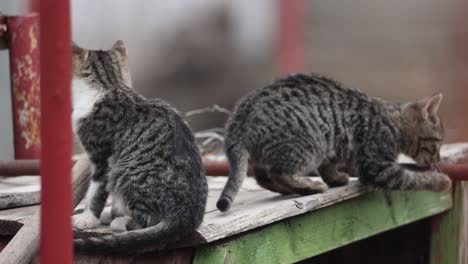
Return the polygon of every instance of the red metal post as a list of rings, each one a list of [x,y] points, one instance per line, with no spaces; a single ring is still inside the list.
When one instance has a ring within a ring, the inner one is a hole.
[[[278,73],[281,75],[294,72],[300,72],[304,70],[305,63],[304,50],[304,28],[303,24],[304,4],[304,0],[279,0],[279,15],[278,48],[277,61]]]
[[[39,5],[40,0],[29,0],[29,10],[32,12],[39,12],[39,7],[40,9]]]
[[[37,13],[18,16],[8,16],[7,21],[10,61],[11,81],[11,88],[13,115],[14,141],[15,159],[37,159],[40,155],[40,97],[39,84],[40,80],[39,71],[39,17]]]
[[[70,0],[40,0],[40,26],[41,36],[40,40],[41,82],[41,140],[42,144],[41,157],[41,182],[42,186],[41,199],[41,246],[40,259],[41,263],[72,263],[73,252],[72,247],[72,231],[71,222],[72,204],[71,181],[71,91],[71,55]]]

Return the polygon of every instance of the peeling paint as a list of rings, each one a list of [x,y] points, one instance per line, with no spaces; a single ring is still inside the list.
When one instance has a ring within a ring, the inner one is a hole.
[[[39,158],[40,146],[40,87],[39,64],[39,47],[38,43],[39,33],[39,17],[35,14],[24,16],[14,16],[8,17],[8,37],[10,41],[10,56],[11,78],[12,100],[13,111],[14,133],[15,159],[30,159]]]

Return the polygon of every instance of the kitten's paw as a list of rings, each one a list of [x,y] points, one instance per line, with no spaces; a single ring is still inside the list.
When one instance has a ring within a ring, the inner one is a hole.
[[[110,224],[110,228],[115,232],[120,232],[127,231],[127,222],[128,224],[131,220],[131,218],[129,217],[116,217]]]
[[[451,184],[452,186],[451,179],[445,174],[436,172],[432,177],[433,177],[432,186],[431,185],[431,190],[437,192],[445,192],[451,189]]]
[[[327,184],[323,182],[313,182],[316,183],[314,187],[317,191],[318,193],[322,193],[328,190],[329,188]]]
[[[319,193],[322,193],[328,190],[328,186],[326,183],[319,181],[309,181],[307,185],[301,188],[299,188],[295,189],[295,193],[302,195],[311,195]]]
[[[94,215],[91,211],[86,211],[81,214],[73,215],[72,218],[72,222],[74,227],[81,230],[85,229],[89,229],[97,227],[99,224],[99,219],[96,217]]]
[[[110,207],[106,207],[101,214],[100,219],[100,223],[104,225],[109,225],[112,221],[112,212],[111,214],[112,208]]]
[[[347,173],[341,172],[331,177],[322,177],[322,178],[329,187],[335,187],[344,186],[348,184],[349,182],[349,176]]]

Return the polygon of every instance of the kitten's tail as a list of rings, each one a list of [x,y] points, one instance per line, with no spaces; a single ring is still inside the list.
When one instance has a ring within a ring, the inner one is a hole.
[[[229,162],[230,168],[229,176],[228,180],[220,197],[217,202],[217,208],[221,211],[225,211],[229,210],[232,203],[235,197],[238,193],[244,179],[247,173],[249,153],[245,148],[239,146],[240,144],[227,148],[226,153]]]
[[[82,253],[89,253],[122,254],[144,249],[146,247],[156,243],[162,244],[178,240],[172,234],[180,232],[181,227],[179,221],[165,220],[153,226],[150,226],[146,228],[135,230],[99,237],[94,237],[83,239],[75,239],[74,242],[75,251]]]

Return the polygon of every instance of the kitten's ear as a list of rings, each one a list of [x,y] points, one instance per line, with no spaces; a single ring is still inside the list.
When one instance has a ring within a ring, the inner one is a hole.
[[[437,94],[432,96],[421,100],[417,103],[422,111],[422,115],[424,119],[428,119],[428,117],[436,115],[443,97],[441,92]]]
[[[127,47],[123,40],[117,40],[111,48],[117,51],[123,56],[127,56]]]
[[[79,47],[76,43],[72,41],[72,50],[73,54],[81,54],[83,51],[83,49]]]

